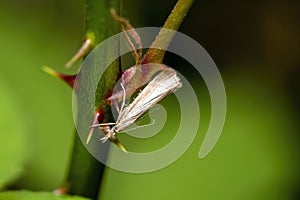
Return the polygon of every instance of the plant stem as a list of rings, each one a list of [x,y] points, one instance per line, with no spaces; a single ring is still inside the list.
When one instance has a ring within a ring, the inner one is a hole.
[[[151,46],[146,53],[143,59],[142,64],[151,63],[162,63],[165,53],[165,51],[161,49],[167,49],[173,37],[173,34],[169,34],[171,33],[165,29],[177,30],[185,18],[189,10],[193,4],[195,0],[178,0],[171,13],[168,17],[163,26],[164,29],[161,30],[154,41]],[[159,47],[160,49],[159,49],[154,47]]]
[[[67,185],[69,193],[84,196],[93,199],[97,199],[105,167],[105,165],[96,160],[85,148],[77,133],[75,131],[75,138],[69,172],[67,179]],[[96,45],[107,38],[119,32],[119,24],[114,21],[109,11],[112,6],[118,11],[120,7],[120,0],[87,0],[86,5],[86,35],[94,34],[95,38],[95,45]],[[109,106],[105,100],[105,98],[115,85],[120,73],[119,62],[115,61],[109,68],[103,76],[98,86],[96,93],[96,104],[95,111],[101,108],[101,110],[105,113]]]
[[[82,143],[77,133],[76,132],[71,163],[67,181],[69,193],[84,196],[93,199],[97,199],[98,194],[105,167],[105,166],[94,158],[86,149]],[[119,32],[119,22],[114,21],[109,11],[110,8],[115,8],[118,13],[120,13],[120,0],[87,0],[86,13],[86,35],[94,34],[95,38],[95,45],[96,45],[107,38]],[[95,103],[96,107],[94,108],[95,112],[101,111],[103,117],[101,120],[109,118],[106,113],[109,108],[108,102],[106,100],[116,83],[120,75],[120,61],[114,61],[101,78],[97,88],[95,96],[96,101]],[[188,12],[194,0],[179,0],[162,28],[177,30]],[[143,63],[162,63],[165,51],[153,48],[150,48],[144,57]],[[173,36],[167,33],[162,30],[153,43],[152,46],[169,46]],[[106,55],[97,55],[101,57]],[[85,88],[89,88],[87,84]],[[86,105],[89,111],[88,105]]]
[[[82,143],[76,131],[75,132],[75,138],[73,150],[72,155],[72,160],[70,165],[70,169],[67,181],[68,187],[68,192],[71,194],[84,196],[93,199],[97,199],[98,193],[99,193],[99,189],[105,166],[93,157],[86,149]]]

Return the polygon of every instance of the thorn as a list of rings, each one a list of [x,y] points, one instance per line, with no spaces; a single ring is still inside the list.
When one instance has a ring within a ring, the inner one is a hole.
[[[67,186],[63,186],[61,187],[56,189],[52,192],[56,195],[66,195],[68,193],[68,189]]]
[[[47,66],[43,66],[42,69],[44,71],[48,74],[59,79],[64,81],[66,83],[72,88],[73,88],[74,84],[77,74],[73,75],[68,75],[60,73]]]
[[[115,16],[117,16],[116,10],[114,8],[110,8],[111,15],[115,18]]]
[[[69,69],[78,61],[82,58],[89,53],[89,52],[95,45],[95,37],[94,33],[88,33],[86,36],[86,38],[79,50],[77,52],[65,65],[66,68]]]
[[[111,138],[110,141],[117,145],[117,147],[119,147],[124,153],[128,153],[126,149],[116,137],[115,138]]]
[[[102,129],[105,136],[104,137],[100,139],[103,143],[108,139],[118,147],[124,152],[127,153],[127,150],[125,148],[117,138],[113,135],[112,137],[108,137],[108,134],[110,134],[109,131],[110,131],[110,127],[108,126],[104,126],[106,127],[102,127],[104,128]]]
[[[86,140],[86,144],[88,144],[93,134],[94,130],[94,128],[91,128],[89,132],[88,136]]]
[[[124,146],[120,143],[115,144],[125,153],[128,153]]]
[[[57,78],[60,78],[60,74],[51,68],[47,67],[49,66],[44,66],[43,65],[42,70],[48,74]]]

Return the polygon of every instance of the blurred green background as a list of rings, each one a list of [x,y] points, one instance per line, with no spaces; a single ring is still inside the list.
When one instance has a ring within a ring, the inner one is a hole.
[[[197,92],[201,109],[201,120],[199,133],[191,147],[177,162],[161,170],[145,174],[128,174],[107,168],[101,190],[100,199],[181,199],[185,198],[214,200],[219,199],[300,199],[299,153],[300,79],[300,2],[291,0],[283,1],[243,1],[232,0],[228,1],[196,1],[180,30],[199,42],[209,53],[217,65],[223,77],[228,99],[227,119],[222,136],[213,151],[205,159],[199,160],[198,153],[210,118],[210,105],[208,93],[200,75],[192,73],[192,68],[178,58],[169,55],[166,62],[186,76],[192,83]],[[58,0],[11,0],[0,3],[0,56],[1,60],[0,75],[0,189],[21,189],[51,191],[58,187],[66,176],[73,138],[73,123],[71,105],[71,89],[66,85],[41,71],[41,66],[47,65],[59,71],[71,73],[75,70],[67,71],[62,67],[81,45],[84,33],[84,1]],[[123,15],[127,17],[135,27],[153,26],[160,27],[176,1],[144,1],[132,0],[124,2]],[[130,143],[133,149],[143,148],[141,143],[135,141]],[[165,140],[162,141],[149,146],[162,146]],[[163,102],[168,106],[167,99]]]

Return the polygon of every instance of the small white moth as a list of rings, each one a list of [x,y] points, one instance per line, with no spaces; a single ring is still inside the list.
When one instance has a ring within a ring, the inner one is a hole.
[[[168,68],[167,70],[164,70],[154,77],[130,104],[128,106],[124,106],[125,102],[125,94],[126,94],[124,86],[121,84],[123,91],[123,101],[116,123],[104,123],[92,125],[91,127],[106,126],[113,126],[108,132],[101,140],[105,142],[110,138],[114,137],[118,133],[122,132],[125,128],[129,126],[139,119],[143,114],[169,94],[182,87],[182,83],[176,73],[173,69]]]

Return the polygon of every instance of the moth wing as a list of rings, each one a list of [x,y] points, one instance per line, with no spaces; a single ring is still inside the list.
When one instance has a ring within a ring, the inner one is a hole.
[[[131,104],[126,107],[120,115],[122,116],[119,119],[119,124],[124,124],[133,123],[152,107],[160,101],[169,94],[182,86],[180,79],[177,75],[175,71],[171,69],[161,71],[158,75],[153,78],[147,85],[138,95]]]

